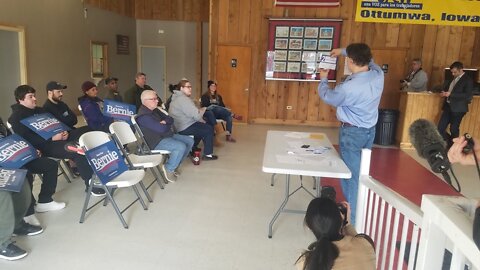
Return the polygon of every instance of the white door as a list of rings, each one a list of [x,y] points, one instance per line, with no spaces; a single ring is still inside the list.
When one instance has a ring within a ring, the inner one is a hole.
[[[165,47],[157,46],[146,46],[140,45],[140,54],[139,71],[145,73],[147,78],[147,84],[151,86],[157,93],[160,98],[165,102],[167,93],[166,92],[166,68]]]

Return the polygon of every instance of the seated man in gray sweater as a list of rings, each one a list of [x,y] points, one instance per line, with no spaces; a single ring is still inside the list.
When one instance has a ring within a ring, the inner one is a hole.
[[[169,109],[169,114],[174,120],[174,126],[177,132],[182,135],[194,135],[194,148],[196,148],[201,139],[204,145],[204,150],[202,158],[204,160],[215,160],[219,158],[213,154],[213,150],[214,130],[212,126],[205,123],[203,119],[203,115],[205,112],[205,108],[198,109],[190,97],[192,92],[192,85],[188,80],[184,79],[179,82],[177,89],[179,89],[174,91]]]

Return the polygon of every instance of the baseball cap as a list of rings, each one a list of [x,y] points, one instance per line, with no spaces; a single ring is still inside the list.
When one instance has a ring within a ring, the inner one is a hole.
[[[58,90],[65,89],[68,87],[65,85],[63,85],[55,81],[49,81],[51,82],[47,83],[46,88],[47,91]]]
[[[105,80],[105,84],[108,84],[112,81],[118,81],[118,78],[114,77],[107,77]]]

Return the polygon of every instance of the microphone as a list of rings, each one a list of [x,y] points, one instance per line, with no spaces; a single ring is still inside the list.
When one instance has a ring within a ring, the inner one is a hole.
[[[451,185],[451,181],[450,177],[447,173],[451,166],[446,153],[446,143],[439,133],[436,126],[431,122],[425,119],[419,119],[414,121],[409,128],[409,134],[411,142],[419,156],[427,160],[433,172],[442,174],[445,180]]]

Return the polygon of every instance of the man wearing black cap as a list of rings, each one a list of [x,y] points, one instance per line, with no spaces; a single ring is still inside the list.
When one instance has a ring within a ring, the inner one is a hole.
[[[51,113],[54,117],[73,129],[77,122],[77,117],[69,107],[62,101],[63,95],[63,90],[68,87],[59,83],[55,81],[51,81],[46,85],[47,95],[48,99],[44,103],[43,107],[47,112]]]
[[[122,97],[118,91],[118,78],[113,77],[109,77],[105,79],[105,83],[106,89],[107,91],[104,92],[104,96],[103,99],[107,99],[114,100],[119,102],[123,102],[123,98]]]

